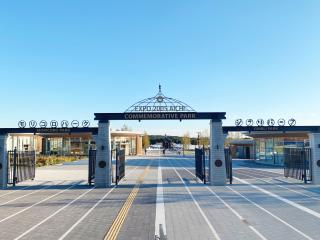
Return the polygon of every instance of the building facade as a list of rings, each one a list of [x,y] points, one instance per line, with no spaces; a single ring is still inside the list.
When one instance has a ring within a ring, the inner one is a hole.
[[[90,147],[95,147],[95,143],[91,133],[73,133],[71,134],[39,134],[35,135],[31,134],[11,134],[7,141],[8,150],[12,150],[16,147],[18,151],[29,151],[34,150],[37,154],[44,155],[75,156],[87,156],[89,151]],[[141,155],[143,151],[142,150],[142,136],[140,133],[129,131],[111,131],[111,143],[112,149],[120,148],[125,149],[126,155]]]
[[[254,147],[255,145],[255,141],[252,139],[247,139],[243,138],[245,139],[235,139],[230,141],[230,145],[231,155],[233,159],[254,159],[255,157],[255,151]]]
[[[231,152],[233,158],[246,159],[252,159],[256,160],[256,162],[265,164],[283,166],[284,162],[284,153],[286,148],[305,148],[309,147],[309,139],[308,132],[253,132],[245,134],[252,139],[242,139],[232,140],[230,143]]]
[[[275,165],[283,166],[284,162],[284,148],[298,148],[309,147],[309,139],[307,133],[303,134],[286,134],[269,134],[269,136],[259,136],[255,135],[254,138],[255,145],[254,146],[255,154],[255,158],[257,162]]]

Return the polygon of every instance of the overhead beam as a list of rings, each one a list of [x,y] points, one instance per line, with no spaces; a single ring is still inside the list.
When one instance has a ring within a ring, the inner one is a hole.
[[[311,132],[315,133],[320,132],[320,126],[227,126],[223,127],[223,133],[234,132]]]
[[[219,121],[223,119],[226,119],[226,113],[224,112],[126,112],[124,113],[95,113],[95,120],[103,121],[114,120],[139,120],[137,121],[146,120],[198,120],[202,119],[213,120],[217,120]]]
[[[35,134],[42,134],[46,133],[59,134],[63,134],[82,133],[88,133],[97,134],[98,132],[98,128],[94,127],[89,127],[91,128],[0,128],[0,134],[10,134],[8,133],[15,134],[13,133],[20,134],[26,133]]]

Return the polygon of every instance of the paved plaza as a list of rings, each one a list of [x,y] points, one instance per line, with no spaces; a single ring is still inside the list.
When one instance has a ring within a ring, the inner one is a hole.
[[[165,239],[273,239],[320,239],[320,188],[316,185],[305,185],[293,179],[284,178],[282,169],[258,165],[250,161],[234,160],[234,184],[223,186],[208,186],[197,181],[194,175],[194,159],[190,157],[171,157],[149,156],[129,158],[126,163],[126,176],[117,187],[96,189],[87,185],[87,161],[83,160],[65,165],[38,168],[35,181],[19,183],[15,189],[0,190],[0,240],[19,239],[145,239]]]

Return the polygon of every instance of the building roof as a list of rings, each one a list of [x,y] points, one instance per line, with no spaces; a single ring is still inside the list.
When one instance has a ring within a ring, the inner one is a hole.
[[[242,146],[244,145],[248,146],[248,145],[252,146],[250,145],[254,145],[254,140],[252,139],[233,139],[235,140],[231,140],[230,143],[232,145],[238,145]]]
[[[259,126],[229,126],[225,126],[223,127],[223,131],[224,133],[233,132],[246,132],[250,134],[268,134],[268,135],[272,133],[277,134],[302,133],[306,134],[309,133],[320,133],[320,126]]]
[[[74,136],[89,136],[98,134],[98,128],[54,128],[42,128],[44,129],[38,128],[0,128],[0,134],[9,134],[13,136],[20,136],[33,135],[48,136],[52,137],[67,136],[71,135]],[[124,131],[118,130],[116,131],[111,131],[111,135],[131,136],[142,135],[144,135],[140,132],[132,131]]]
[[[139,135],[141,135],[139,136],[143,135],[141,132],[129,131],[114,130],[112,130],[114,131],[111,131],[111,135],[116,135],[127,136],[130,135],[128,136],[136,135],[134,136]]]

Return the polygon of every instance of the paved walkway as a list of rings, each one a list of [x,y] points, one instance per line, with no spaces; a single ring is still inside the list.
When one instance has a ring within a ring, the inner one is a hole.
[[[320,186],[305,185],[295,180],[283,178],[283,169],[275,168],[261,167],[248,161],[234,161],[234,184],[225,186],[208,186],[201,183],[194,177],[194,162],[193,158],[149,156],[145,158],[134,158],[127,160],[126,177],[119,186],[106,189],[96,189],[87,185],[87,170],[86,161],[80,161],[76,163],[37,169],[36,180],[18,184],[15,190],[0,190],[0,239],[6,240],[15,239],[104,239],[107,235],[109,239],[155,239],[155,235],[168,239],[273,239],[320,239]]]

